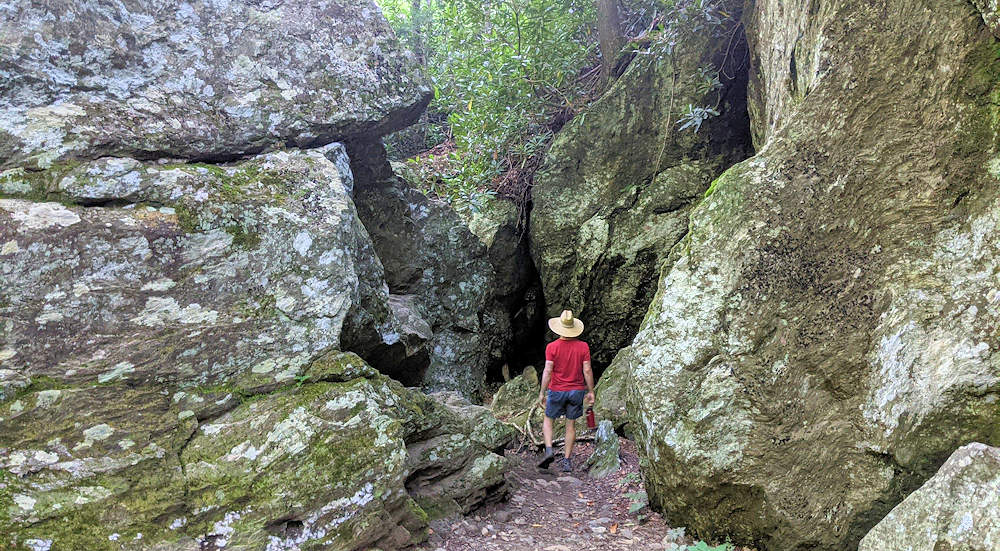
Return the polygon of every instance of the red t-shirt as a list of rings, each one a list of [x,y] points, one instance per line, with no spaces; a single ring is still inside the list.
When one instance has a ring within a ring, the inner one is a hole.
[[[578,339],[557,339],[546,346],[546,361],[553,361],[553,366],[549,389],[555,391],[586,390],[587,388],[583,372],[583,362],[590,361],[590,351],[587,343]]]

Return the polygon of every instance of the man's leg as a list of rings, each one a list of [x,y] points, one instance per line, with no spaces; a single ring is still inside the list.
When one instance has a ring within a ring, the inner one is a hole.
[[[573,447],[574,447],[576,435],[575,426],[575,421],[570,419],[566,419],[565,438],[564,457],[568,458],[571,457]]]
[[[547,396],[543,422],[543,435],[546,448],[542,458],[538,464],[540,468],[547,468],[555,458],[553,447],[553,422],[554,418],[564,414],[564,404],[562,394],[555,392],[550,392]]]

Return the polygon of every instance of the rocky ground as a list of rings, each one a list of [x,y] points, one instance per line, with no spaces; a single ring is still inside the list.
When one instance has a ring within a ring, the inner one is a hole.
[[[642,549],[649,550],[685,549],[690,542],[682,529],[671,529],[659,515],[645,508],[634,513],[628,512],[636,494],[643,491],[635,445],[624,438],[621,442],[622,470],[601,480],[591,479],[586,473],[585,461],[593,451],[593,445],[585,442],[578,445],[573,454],[574,472],[564,475],[555,465],[544,472],[535,467],[536,456],[533,450],[509,450],[506,455],[514,465],[507,475],[512,494],[508,501],[486,507],[466,517],[456,516],[431,523],[432,532],[427,542],[419,548],[424,551],[511,550],[566,551],[581,549],[600,550]]]

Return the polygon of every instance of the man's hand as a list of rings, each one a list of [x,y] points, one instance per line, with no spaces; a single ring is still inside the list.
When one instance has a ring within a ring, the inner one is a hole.
[[[539,395],[538,399],[538,403],[540,407],[544,410],[546,408],[546,404],[547,400],[546,394],[543,390]]]
[[[588,405],[593,406],[595,403],[595,396],[594,392],[588,392],[584,398],[584,402]]]

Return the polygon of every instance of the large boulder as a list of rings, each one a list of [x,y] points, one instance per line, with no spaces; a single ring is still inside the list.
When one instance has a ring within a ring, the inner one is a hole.
[[[395,174],[380,143],[354,142],[350,146],[353,173],[358,176],[354,200],[383,266],[390,293],[409,298],[415,317],[423,320],[432,332],[425,349],[430,360],[422,383],[427,389],[459,391],[469,398],[481,398],[488,377],[496,381],[505,362],[523,365],[534,358],[532,345],[540,342],[541,297],[539,280],[527,250],[528,246],[517,207],[506,201],[492,199],[475,212],[461,212],[442,200],[429,197]]]
[[[92,0],[81,2],[65,0],[42,3],[19,0],[7,4],[0,28],[4,45],[0,68],[0,169],[16,166],[43,168],[56,161],[107,156],[174,157],[189,159],[226,160],[286,145],[308,147],[360,136],[379,136],[406,125],[418,116],[431,96],[410,54],[400,51],[394,33],[371,0],[339,0],[319,3],[306,0],[281,0],[263,3],[245,0],[172,2],[161,0],[126,0],[112,5]]]
[[[690,232],[673,250],[678,259],[660,275],[658,291],[628,355],[627,411],[641,451],[651,503],[674,525],[686,525],[702,539],[724,539],[765,549],[845,549],[854,546],[891,508],[935,473],[954,448],[971,441],[1000,445],[1000,357],[997,352],[1000,197],[996,98],[1000,72],[995,41],[970,3],[962,1],[840,0],[823,3],[822,9],[767,0],[756,2],[747,26],[758,76],[751,94],[779,124],[755,117],[756,132],[766,140],[759,155],[728,170],[691,214]],[[786,80],[767,73],[777,65],[811,71],[797,101],[776,100]],[[804,21],[812,33],[776,32],[788,21]],[[793,61],[761,63],[783,51],[796,51]],[[818,56],[818,64],[804,63],[802,56]]]
[[[34,378],[49,377],[66,382],[195,382],[209,384],[238,381],[249,388],[288,380],[315,354],[330,347],[355,347],[342,333],[365,334],[380,347],[419,348],[421,338],[403,331],[391,308],[381,266],[351,200],[348,175],[319,151],[267,153],[232,165],[157,164],[118,158],[61,165],[39,173],[13,169],[0,174],[0,191],[13,198],[0,199],[0,310],[4,315],[0,378],[2,395]],[[392,372],[402,380],[419,381],[420,373]],[[343,155],[342,148],[329,148],[326,155]]]
[[[509,365],[519,367],[534,364],[542,360],[545,327],[543,294],[538,272],[529,252],[529,239],[526,214],[513,202],[504,198],[487,196],[482,199],[477,207],[458,211],[471,232],[476,236],[486,249],[488,258],[493,268],[493,280],[490,288],[494,312],[499,311],[495,322],[509,328],[511,339],[496,344],[503,347],[502,356]]]
[[[0,472],[10,473],[0,484],[2,544],[19,549],[165,550],[230,549],[291,549],[321,545],[327,549],[350,550],[379,546],[391,550],[424,539],[428,515],[415,501],[425,495],[446,496],[469,510],[494,495],[504,495],[505,460],[471,439],[461,419],[431,399],[381,375],[354,355],[331,352],[306,367],[302,377],[263,394],[240,393],[229,386],[129,386],[121,383],[27,390],[0,406]],[[441,446],[441,442],[462,442],[461,446]],[[423,452],[434,450],[432,461]]]
[[[501,362],[501,351],[493,341],[509,339],[509,328],[497,327],[486,313],[489,307],[493,272],[484,247],[449,206],[432,201],[399,179],[390,178],[359,187],[354,191],[359,214],[372,238],[376,252],[383,264],[390,294],[414,297],[417,313],[434,332],[428,342],[429,364],[422,384],[430,389],[458,390],[471,397],[483,386],[489,366]],[[507,329],[505,336],[496,332]]]
[[[904,549],[912,551],[991,551],[1000,546],[1000,449],[973,442],[957,450],[931,479],[896,507],[862,539],[858,551],[896,551]]]
[[[530,230],[532,254],[540,272],[548,316],[556,316],[564,309],[570,309],[588,324],[584,338],[590,343],[593,361],[603,368],[631,341],[655,292],[657,275],[668,259],[668,250],[688,232],[688,212],[723,169],[749,156],[745,73],[729,69],[732,80],[719,73],[719,89],[710,84],[713,62],[717,68],[729,67],[743,53],[739,41],[734,41],[734,52],[725,52],[725,41],[706,30],[700,33],[684,32],[680,39],[653,43],[647,55],[639,55],[611,88],[596,102],[570,122],[557,135],[534,181]],[[716,105],[721,114],[697,128],[682,129],[682,115],[687,107]],[[738,13],[740,2],[730,2],[733,13]]]

